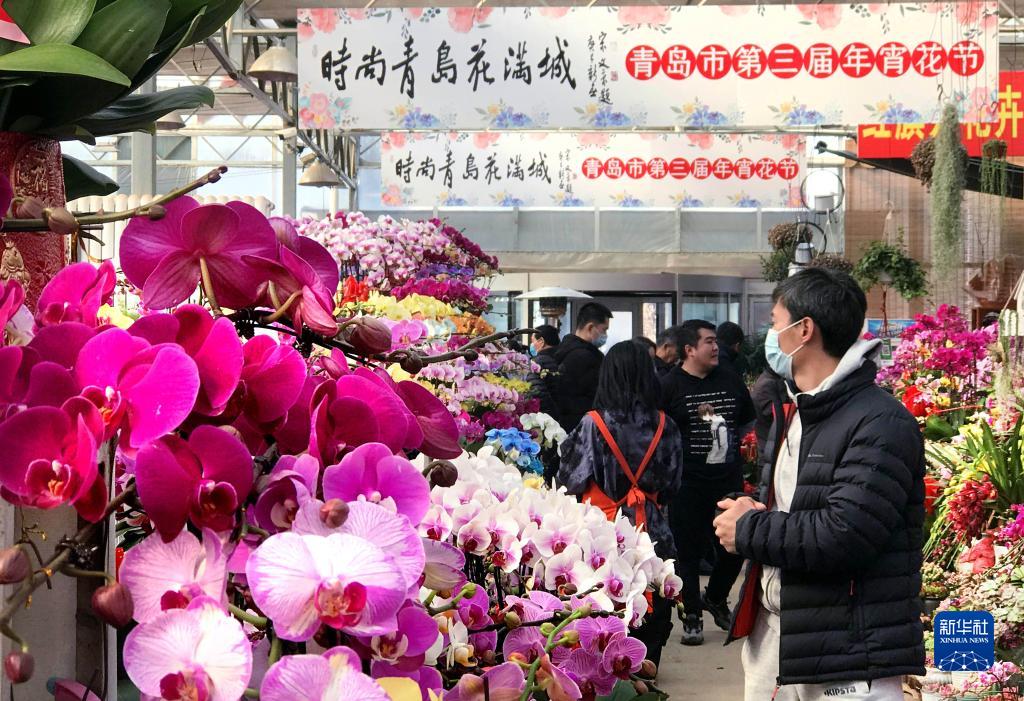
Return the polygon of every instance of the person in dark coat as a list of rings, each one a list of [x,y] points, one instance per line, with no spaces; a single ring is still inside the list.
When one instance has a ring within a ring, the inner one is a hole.
[[[557,407],[553,394],[555,387],[558,368],[558,362],[555,358],[554,354],[560,341],[557,329],[551,325],[544,324],[537,327],[531,338],[529,353],[533,362],[539,367],[539,371],[529,373],[528,377],[533,395],[540,401],[540,411],[553,416],[557,413]]]
[[[555,417],[568,433],[579,424],[586,412],[592,409],[601,365],[604,357],[600,349],[607,341],[607,333],[612,313],[608,308],[598,303],[591,302],[582,306],[578,312],[574,334],[565,337],[554,352],[554,358],[559,364],[554,396],[559,411]]]
[[[681,359],[679,336],[680,325],[667,328],[658,334],[655,352],[655,369],[659,378],[663,377],[679,364]]]
[[[722,546],[751,560],[738,606],[728,640],[746,637],[743,652],[746,701],[844,698],[903,701],[901,676],[925,673],[920,599],[925,467],[922,436],[916,421],[899,401],[875,384],[879,341],[858,341],[866,309],[865,295],[849,275],[812,267],[780,283],[773,295],[772,329],[766,341],[766,360],[786,382],[790,405],[776,404],[776,419],[770,439],[759,502],[747,497],[723,500],[715,524]]]
[[[716,330],[717,341],[719,349],[719,368],[730,371],[742,377],[744,372],[740,362],[740,351],[745,338],[744,330],[737,324],[730,321],[720,323]]]
[[[606,509],[606,515],[614,516],[616,507],[635,525],[639,522],[636,510],[622,502],[633,484],[620,465],[601,429],[598,420],[603,424],[621,451],[632,472],[636,475],[650,446],[656,441],[656,446],[651,458],[637,478],[637,485],[645,494],[643,518],[639,519],[651,536],[657,555],[664,559],[676,557],[676,548],[664,509],[679,488],[681,476],[682,436],[672,419],[659,410],[659,387],[647,351],[632,341],[623,341],[611,348],[602,366],[595,401],[597,418],[588,413],[562,444],[558,484],[565,487],[569,493],[592,499],[592,503]],[[672,603],[657,597],[654,609],[635,636],[647,644],[649,658],[657,664],[672,629]]]
[[[776,404],[783,402],[787,395],[784,380],[770,368],[766,368],[757,379],[751,391],[751,397],[754,404],[756,416],[754,428],[759,456],[764,456],[766,443],[774,418],[774,408]]]
[[[682,486],[670,510],[672,530],[679,548],[676,569],[683,582],[683,645],[700,645],[704,642],[702,613],[709,610],[719,628],[728,629],[730,611],[727,598],[742,568],[742,559],[723,550],[714,537],[712,526],[716,505],[722,498],[743,490],[743,466],[739,454],[739,436],[744,435],[754,420],[754,412],[748,389],[737,374],[718,368],[718,350],[715,325],[703,320],[690,320],[679,326],[679,340],[683,362],[661,378],[663,406],[679,427],[684,439]],[[724,459],[709,462],[714,446],[714,436],[710,423],[700,419],[700,408],[707,403],[724,419],[729,443]],[[701,560],[709,556],[715,561],[704,594],[700,590]]]

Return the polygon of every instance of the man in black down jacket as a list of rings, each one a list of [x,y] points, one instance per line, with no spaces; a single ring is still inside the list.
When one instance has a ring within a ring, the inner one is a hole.
[[[556,382],[555,399],[559,412],[556,418],[566,432],[571,432],[580,422],[585,414],[592,409],[601,365],[604,357],[600,349],[607,341],[607,334],[612,313],[608,308],[598,303],[591,302],[582,306],[578,312],[574,334],[565,337],[553,355],[558,364],[558,376]]]
[[[751,560],[729,639],[748,636],[743,653],[746,701],[804,701],[833,698],[902,701],[901,675],[925,673],[919,598],[924,516],[923,441],[915,420],[898,401],[874,383],[878,341],[858,341],[866,307],[865,295],[848,275],[812,268],[785,280],[774,290],[773,329],[765,345],[768,364],[788,382],[789,406],[776,403],[776,422],[770,434],[760,503],[748,498],[722,500],[715,530],[724,547]]]
[[[533,395],[538,399],[541,411],[553,417],[558,413],[553,394],[558,370],[558,362],[555,358],[554,354],[560,342],[558,331],[554,326],[545,324],[537,327],[531,338],[530,353],[532,360],[539,368],[539,372],[531,372],[528,377]]]

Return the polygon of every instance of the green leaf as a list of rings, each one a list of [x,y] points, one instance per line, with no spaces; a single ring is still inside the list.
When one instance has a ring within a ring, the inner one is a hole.
[[[151,94],[126,96],[108,107],[78,122],[80,126],[97,136],[103,136],[132,131],[145,130],[161,117],[171,112],[198,108],[202,106],[213,106],[215,98],[213,91],[203,86],[186,86]]]
[[[934,441],[939,441],[948,439],[953,437],[957,432],[950,423],[939,417],[935,416],[931,416],[926,420],[924,434],[926,439]]]
[[[204,40],[219,29],[231,18],[241,5],[242,0],[210,0],[205,15],[192,36],[192,42],[197,43]]]
[[[92,196],[104,196],[115,193],[119,188],[118,184],[113,180],[87,164],[73,157],[65,154],[62,156],[66,198],[69,201],[83,197]]]
[[[55,75],[88,77],[108,83],[126,87],[130,86],[130,79],[102,58],[82,48],[66,44],[45,44],[36,46],[30,46],[0,57],[0,73],[41,73]]]
[[[91,18],[95,8],[96,0],[5,0],[3,7],[35,45],[50,44],[71,44],[76,40]],[[5,53],[21,45],[10,42],[11,46]]]
[[[184,32],[192,31],[199,26],[194,22],[198,17],[206,13],[207,7],[211,4],[211,0],[171,0],[171,8],[166,21],[163,32],[155,49],[158,53],[169,47],[176,45],[180,40]]]
[[[170,0],[117,0],[94,14],[74,44],[105,59],[128,76],[133,77],[146,61],[160,37],[170,9]]]
[[[169,39],[173,39],[167,47],[162,47],[163,38],[156,48],[156,52],[152,54],[134,76],[131,88],[133,92],[151,78],[157,74],[176,53],[191,43],[191,38],[196,28],[204,15],[205,9],[201,9],[189,25],[184,26]]]

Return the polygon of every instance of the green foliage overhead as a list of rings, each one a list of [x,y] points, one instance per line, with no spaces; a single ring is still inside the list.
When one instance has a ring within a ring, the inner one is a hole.
[[[892,281],[888,283],[904,298],[908,300],[926,295],[928,291],[926,275],[919,262],[905,253],[900,245],[891,245],[881,241],[873,241],[868,246],[861,258],[854,267],[852,275],[866,291],[888,278]]]

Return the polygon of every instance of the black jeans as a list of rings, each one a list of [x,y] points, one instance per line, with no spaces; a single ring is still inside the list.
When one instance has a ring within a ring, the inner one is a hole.
[[[683,581],[683,602],[686,613],[700,615],[701,611],[699,570],[701,560],[713,544],[717,556],[707,589],[709,599],[713,601],[724,601],[728,596],[742,568],[743,559],[739,556],[726,552],[714,535],[713,522],[717,504],[725,495],[742,490],[742,473],[736,472],[720,479],[689,479],[684,475],[681,487],[670,507],[669,519],[678,554],[676,562],[676,571]]]

